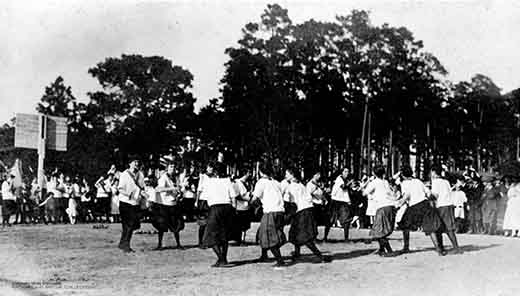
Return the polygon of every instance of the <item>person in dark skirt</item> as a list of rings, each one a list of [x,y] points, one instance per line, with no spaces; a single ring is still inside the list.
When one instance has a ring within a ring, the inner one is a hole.
[[[123,252],[128,253],[135,251],[130,247],[130,243],[133,231],[140,228],[140,211],[139,204],[141,197],[141,193],[144,189],[141,183],[139,173],[139,160],[133,159],[130,163],[128,169],[121,173],[118,187],[119,193],[119,205],[122,227],[122,232],[119,247]]]
[[[296,211],[296,205],[288,200],[285,194],[286,191],[290,184],[289,177],[286,172],[283,180],[280,182],[280,186],[284,200],[284,224],[286,225],[290,225],[293,217],[295,215]]]
[[[457,228],[456,227],[453,203],[451,197],[451,187],[449,182],[445,179],[441,177],[441,168],[437,166],[433,167],[431,172],[432,184],[431,193],[435,200],[437,209],[442,222],[442,226],[437,232],[438,244],[440,249],[444,250],[442,238],[442,232],[446,233],[452,244],[453,249],[453,253],[457,254],[461,253],[455,232]]]
[[[237,194],[236,201],[235,199],[234,205],[236,212],[236,218],[235,223],[239,232],[237,235],[238,244],[245,243],[246,239],[246,233],[250,228],[252,219],[254,214],[251,208],[250,201],[251,199],[246,184],[247,180],[250,178],[251,174],[248,170],[245,175],[238,179],[234,180],[233,185]]]
[[[17,210],[16,196],[15,194],[14,181],[15,177],[13,174],[9,174],[6,178],[2,183],[1,189],[2,197],[2,213],[3,219],[2,226],[10,226],[9,220],[12,215],[16,214]]]
[[[311,195],[312,199],[313,206],[314,218],[318,226],[328,226],[330,223],[330,219],[328,215],[327,209],[327,205],[328,201],[326,197],[326,193],[320,181],[321,177],[321,172],[316,172],[307,184],[306,187],[307,192]]]
[[[296,212],[292,219],[289,234],[289,241],[294,245],[295,249],[293,256],[293,260],[297,260],[301,254],[301,246],[305,245],[319,258],[321,262],[330,262],[330,257],[324,257],[315,244],[315,240],[318,233],[317,225],[314,218],[312,196],[307,191],[306,187],[302,184],[297,176],[297,170],[290,168],[286,170],[290,183],[284,194],[288,197],[284,199],[296,205]]]
[[[413,177],[413,173],[411,167],[407,165],[401,169],[401,176],[404,178],[400,185],[403,199],[403,205],[405,202],[408,206],[402,217],[400,222],[397,224],[403,233],[403,246],[402,253],[406,253],[410,251],[409,245],[410,237],[410,231],[422,228],[422,231],[431,238],[433,244],[439,255],[444,256],[446,253],[439,244],[438,238],[436,234],[440,229],[442,225],[442,222],[436,210],[427,198],[428,190],[422,181]]]
[[[364,194],[370,197],[375,202],[376,208],[376,213],[374,219],[374,223],[370,232],[370,236],[378,241],[379,245],[378,255],[383,256],[389,256],[393,255],[393,251],[388,240],[394,229],[396,212],[395,208],[398,198],[392,190],[388,181],[384,179],[385,175],[385,170],[383,166],[379,166],[374,169],[374,179],[368,183],[364,191]]]
[[[286,242],[286,237],[283,230],[284,226],[284,202],[280,183],[271,178],[273,171],[269,164],[264,164],[259,167],[260,178],[256,184],[253,193],[253,198],[261,201],[263,209],[263,213],[257,233],[257,240],[262,250],[262,256],[256,261],[264,262],[268,259],[267,251],[270,250],[276,259],[277,262],[274,268],[281,268],[286,265],[281,255],[280,249]]]
[[[214,173],[214,169],[213,164],[209,163],[206,168],[206,172],[199,177],[199,181],[197,191],[197,195],[195,203],[195,206],[197,210],[197,224],[199,225],[198,236],[198,240],[199,248],[204,248],[203,242],[202,242],[204,234],[208,216],[209,208],[207,201],[207,192],[205,189],[205,182],[208,178],[213,177]]]
[[[331,195],[330,212],[330,223],[325,228],[324,236],[323,240],[327,242],[330,229],[338,220],[344,231],[344,238],[345,242],[349,242],[349,231],[351,219],[351,202],[349,193],[349,189],[350,183],[348,179],[349,177],[349,172],[348,168],[344,168],[341,173],[336,179],[333,186]]]
[[[228,267],[227,255],[229,242],[233,237],[234,231],[234,218],[235,210],[232,205],[232,201],[237,197],[231,181],[226,175],[226,168],[224,164],[220,163],[216,163],[214,167],[216,175],[205,180],[205,189],[207,196],[207,202],[209,206],[209,210],[207,222],[203,238],[203,243],[205,247],[212,248],[217,256],[217,262],[211,267]]]
[[[174,183],[175,177],[175,167],[173,163],[169,163],[167,166],[167,171],[158,179],[158,185],[155,190],[156,195],[155,198],[151,197],[152,204],[151,208],[152,218],[152,224],[158,231],[158,244],[155,250],[163,250],[162,242],[164,233],[170,231],[173,233],[178,249],[183,249],[183,248],[180,242],[180,237],[179,233],[184,229],[184,222],[181,210],[180,200],[181,192],[180,188]]]

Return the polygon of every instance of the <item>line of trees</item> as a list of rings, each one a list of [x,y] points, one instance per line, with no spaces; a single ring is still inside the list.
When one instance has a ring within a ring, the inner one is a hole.
[[[45,114],[68,117],[69,121],[69,150],[65,153],[51,152],[48,158],[48,167],[59,167],[83,174],[97,174],[107,169],[111,163],[123,163],[129,155],[138,156],[151,166],[158,166],[161,156],[170,155],[182,162],[199,162],[216,158],[218,153],[223,153],[225,161],[234,166],[267,159],[280,168],[289,164],[298,166],[308,172],[319,168],[330,174],[341,167],[348,166],[357,174],[365,173],[376,163],[387,165],[389,171],[395,171],[401,163],[411,162],[421,175],[431,164],[441,162],[454,169],[472,165],[481,170],[489,170],[508,160],[518,158],[518,128],[520,108],[520,89],[502,96],[499,88],[488,76],[477,74],[470,81],[453,84],[445,78],[447,71],[435,56],[425,50],[423,44],[406,28],[372,24],[367,11],[355,10],[330,22],[319,22],[312,19],[299,24],[292,23],[285,8],[275,4],[267,6],[258,22],[248,23],[242,30],[242,36],[236,46],[224,50],[229,57],[225,65],[225,73],[221,80],[221,96],[213,99],[196,114],[194,110],[195,99],[191,91],[193,74],[161,56],[124,55],[102,61],[87,71],[102,85],[103,91],[88,93],[89,102],[79,103],[60,76],[46,90],[36,110]],[[1,135],[13,135],[12,125],[5,125],[0,131]],[[2,146],[9,145],[10,137],[2,136]],[[14,151],[2,151],[0,157],[13,155]]]

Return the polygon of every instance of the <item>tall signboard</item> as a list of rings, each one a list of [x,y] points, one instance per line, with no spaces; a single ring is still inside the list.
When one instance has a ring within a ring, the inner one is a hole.
[[[43,188],[44,176],[44,162],[46,149],[61,151],[67,151],[67,118],[29,114],[23,114],[16,114],[15,133],[15,147],[21,148],[38,149],[38,183],[41,189]]]

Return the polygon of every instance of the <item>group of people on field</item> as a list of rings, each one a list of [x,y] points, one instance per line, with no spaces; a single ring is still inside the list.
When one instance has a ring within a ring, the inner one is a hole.
[[[316,172],[306,184],[302,181],[300,169],[286,168],[283,180],[275,180],[273,170],[269,164],[260,165],[255,179],[249,170],[244,170],[241,175],[229,176],[225,165],[219,162],[208,164],[205,172],[199,175],[195,195],[196,216],[199,227],[199,243],[201,247],[212,248],[217,257],[216,267],[228,266],[227,255],[230,241],[241,242],[255,217],[261,217],[255,240],[261,248],[261,255],[258,261],[266,261],[269,250],[277,260],[276,267],[281,267],[285,265],[279,248],[287,242],[294,244],[293,260],[298,260],[302,246],[306,246],[323,262],[329,262],[331,258],[324,256],[317,247],[318,226],[325,226],[323,241],[327,241],[331,226],[340,225],[343,229],[345,242],[349,242],[349,230],[352,223],[359,220],[364,204],[355,199],[367,200],[367,212],[370,207],[375,211],[371,220],[370,240],[379,242],[378,254],[382,256],[392,256],[396,255],[387,238],[397,228],[403,232],[403,247],[399,254],[410,251],[410,231],[420,230],[430,237],[437,253],[442,256],[447,254],[443,242],[443,234],[447,235],[453,247],[451,252],[455,254],[461,253],[456,235],[460,213],[459,199],[464,193],[461,189],[463,176],[451,183],[444,177],[446,173],[439,167],[432,168],[428,185],[413,176],[412,168],[405,165],[395,177],[387,178],[384,167],[376,167],[371,176],[359,182],[352,179],[348,169],[341,170],[329,191],[322,182],[320,173]],[[153,225],[158,231],[158,249],[163,249],[163,233],[170,231],[174,233],[177,245],[181,247],[179,232],[184,228],[184,215],[181,204],[184,188],[179,182],[182,178],[175,176],[175,164],[169,164],[156,185],[151,185],[139,170],[139,161],[130,162],[129,168],[121,174],[119,186],[121,218],[123,230],[119,247],[126,252],[133,252],[129,245],[132,231],[139,228],[142,209],[148,209]],[[283,230],[289,225],[288,240]],[[124,173],[130,177],[121,185]],[[516,187],[512,185],[508,193],[512,194]]]
[[[256,175],[249,169],[242,169],[231,177],[225,164],[217,162],[208,164],[203,173],[196,173],[192,166],[181,172],[170,162],[162,173],[156,174],[151,171],[145,174],[138,160],[133,160],[124,172],[118,172],[114,166],[91,186],[85,179],[67,177],[60,173],[52,174],[44,185],[44,195],[39,194],[41,189],[33,182],[31,204],[40,213],[30,216],[36,221],[59,223],[99,221],[104,222],[121,222],[123,226],[119,248],[126,252],[133,252],[130,246],[131,237],[142,221],[150,221],[158,233],[157,250],[163,249],[164,232],[173,232],[178,249],[182,247],[180,234],[186,223],[196,221],[199,226],[199,247],[212,248],[218,259],[214,266],[227,266],[228,241],[235,241],[239,244],[244,242],[252,221],[260,222],[255,240],[261,247],[260,261],[266,261],[268,250],[276,258],[278,267],[285,266],[279,248],[288,241],[294,245],[293,259],[300,257],[300,248],[305,245],[323,262],[331,261],[319,251],[316,242],[327,241],[331,227],[338,226],[342,228],[345,242],[349,242],[349,230],[352,225],[371,228],[370,239],[379,243],[378,255],[391,256],[396,255],[387,238],[396,229],[403,231],[403,247],[400,253],[409,251],[410,231],[420,230],[430,237],[435,248],[440,255],[446,255],[442,234],[446,234],[453,247],[452,253],[461,253],[455,232],[496,234],[502,229],[506,235],[517,236],[520,228],[520,186],[515,176],[507,176],[501,180],[490,174],[482,176],[469,173],[456,175],[445,171],[440,167],[433,167],[427,183],[415,178],[411,167],[403,166],[397,175],[387,176],[383,167],[375,167],[371,175],[358,180],[354,179],[346,167],[330,183],[324,182],[322,175],[317,169],[305,183],[300,169],[286,168],[284,177],[277,180],[269,163],[258,166]],[[9,217],[19,210],[19,192],[12,187],[13,176],[9,174],[2,184],[3,224],[9,224]],[[319,226],[325,227],[322,240],[317,239]],[[288,240],[283,230],[289,225]]]

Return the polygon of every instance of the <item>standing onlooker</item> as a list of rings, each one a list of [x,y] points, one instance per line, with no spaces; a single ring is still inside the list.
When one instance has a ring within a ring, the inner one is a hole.
[[[96,205],[96,214],[100,220],[103,215],[108,223],[109,221],[111,206],[112,183],[114,179],[114,174],[111,172],[109,172],[106,177],[102,175],[95,184],[96,190],[97,188],[95,201]]]
[[[467,178],[466,183],[464,190],[468,199],[469,209],[469,216],[470,228],[468,233],[472,233],[476,234],[482,232],[482,213],[481,209],[482,205],[482,185],[479,179]]]
[[[457,177],[456,183],[454,189],[451,193],[451,198],[453,203],[454,209],[454,215],[457,229],[457,233],[462,233],[464,229],[465,223],[465,212],[467,205],[467,198],[465,193],[461,189],[464,183],[464,178],[462,175]]]
[[[503,233],[504,228],[503,228],[506,209],[508,200],[507,195],[506,178],[499,179],[497,178],[495,182],[495,186],[497,187],[497,191],[499,192],[500,197],[497,202],[497,220],[496,229],[497,233]]]
[[[191,222],[195,221],[195,204],[198,179],[193,166],[188,167],[190,168],[184,170],[179,177],[179,183],[181,187],[182,191],[182,195],[181,206],[182,211],[186,217],[186,222]]]
[[[16,197],[15,193],[14,180],[15,176],[13,174],[9,174],[6,178],[2,183],[1,189],[2,197],[2,213],[3,219],[2,226],[10,226],[10,222],[9,222],[11,215],[15,214],[17,210]]]
[[[114,178],[112,183],[111,186],[111,208],[110,213],[114,223],[118,223],[120,222],[119,201],[119,193],[118,188],[119,184],[119,180],[118,178]]]
[[[518,236],[520,229],[520,180],[516,179],[512,179],[512,183],[507,193],[508,200],[505,215],[503,228],[508,231],[507,236]]]
[[[482,179],[484,186],[482,197],[483,202],[482,209],[482,217],[484,228],[484,234],[495,234],[497,214],[497,202],[500,196],[499,188],[495,186],[494,182],[495,180],[495,176],[487,174],[482,176]]]

